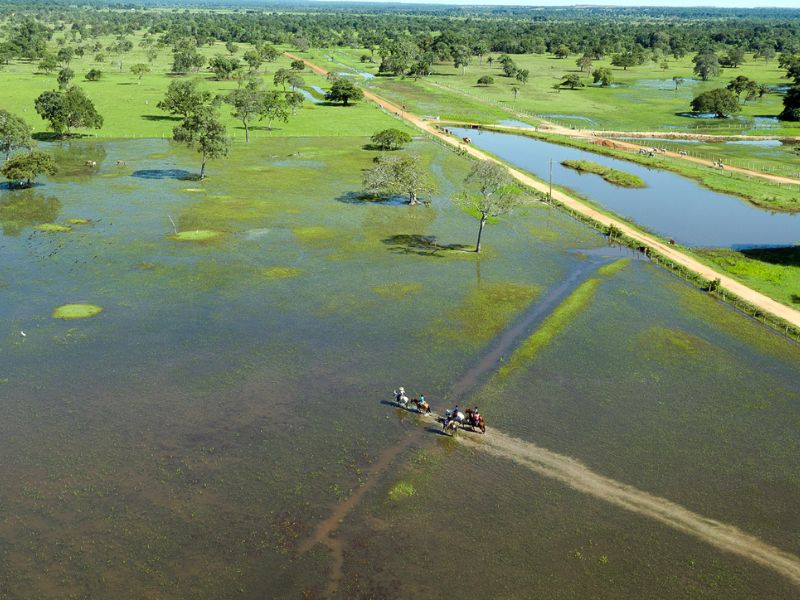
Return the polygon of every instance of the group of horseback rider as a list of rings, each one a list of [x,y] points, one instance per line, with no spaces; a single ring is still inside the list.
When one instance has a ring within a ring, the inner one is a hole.
[[[480,414],[476,405],[474,408],[468,408],[462,411],[457,404],[452,410],[447,410],[443,419],[443,425],[446,430],[453,421],[458,426],[468,426],[472,428],[478,428],[485,432],[485,427],[483,418]],[[405,407],[411,405],[415,405],[420,412],[427,414],[431,412],[430,405],[422,394],[417,398],[409,398],[406,394],[404,386],[394,391],[395,402],[399,405]]]

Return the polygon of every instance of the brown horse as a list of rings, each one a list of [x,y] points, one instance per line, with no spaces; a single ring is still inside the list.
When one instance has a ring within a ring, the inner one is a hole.
[[[425,400],[421,400],[417,398],[412,398],[409,402],[409,406],[416,406],[418,411],[424,414],[430,414],[431,412],[430,404]]]
[[[459,425],[459,421],[455,419],[449,419],[445,418],[443,421],[443,425],[442,429],[443,433],[447,434],[449,432],[453,432],[449,435],[456,435]]]
[[[470,408],[465,411],[466,415],[466,419],[463,426],[469,426],[473,432],[476,428],[480,430],[483,435],[486,430],[484,417],[478,414],[475,420],[475,414]]]

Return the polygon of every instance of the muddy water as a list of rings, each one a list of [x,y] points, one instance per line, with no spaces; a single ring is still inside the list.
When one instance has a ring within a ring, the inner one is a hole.
[[[0,573],[6,598],[327,597],[334,572],[339,597],[439,597],[442,578],[466,560],[479,566],[481,582],[453,582],[451,591],[497,597],[544,595],[679,597],[689,591],[715,598],[733,594],[791,597],[792,584],[751,562],[543,477],[521,477],[514,462],[464,448],[417,424],[417,417],[382,404],[396,385],[427,396],[440,411],[445,394],[530,310],[547,306],[552,291],[595,259],[591,249],[605,247],[602,237],[558,214],[537,206],[486,229],[484,255],[433,253],[420,240],[472,244],[477,223],[448,204],[470,165],[435,147],[416,145],[440,182],[430,207],[357,204],[350,199],[372,157],[362,139],[258,141],[209,166],[210,178],[202,184],[182,178],[197,169],[197,156],[158,140],[72,146],[70,169],[35,189],[29,212],[18,208],[11,193],[1,192],[0,283],[0,462]],[[579,460],[594,472],[651,493],[753,535],[784,552],[797,553],[796,490],[798,355],[797,348],[644,262],[633,261],[622,272],[605,277],[587,309],[557,332],[537,357],[499,385],[486,368],[463,392],[465,403],[479,403],[490,425],[532,445]],[[71,301],[99,304],[105,311],[87,320],[61,321],[51,318],[52,308]],[[222,235],[204,243],[171,241],[172,218],[180,231],[214,230]],[[66,223],[71,217],[91,220],[64,234],[34,232],[38,222]],[[104,157],[97,172],[81,172],[81,154]],[[452,515],[463,513],[486,527],[449,527]],[[410,483],[407,496],[389,493],[399,481]]]
[[[708,247],[747,247],[769,245],[775,246],[792,245],[800,241],[800,214],[774,213],[754,207],[737,198],[705,189],[691,180],[669,172],[646,168],[636,164],[522,136],[484,131],[452,129],[457,136],[470,136],[474,144],[547,181],[552,160],[552,183],[573,189],[593,201],[655,232],[689,245]],[[562,166],[560,161],[577,159],[593,161],[641,177],[647,184],[647,188],[631,189],[615,186],[594,175],[582,174]]]

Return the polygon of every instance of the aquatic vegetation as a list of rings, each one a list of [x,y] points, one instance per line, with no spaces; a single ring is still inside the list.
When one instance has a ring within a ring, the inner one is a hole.
[[[415,487],[409,482],[401,481],[394,484],[388,492],[388,498],[392,501],[399,501],[414,496],[417,492]]]
[[[45,223],[37,226],[34,228],[38,231],[45,232],[51,232],[55,233],[68,232],[72,231],[71,227],[54,223]]]
[[[606,264],[602,266],[597,270],[597,274],[608,277],[612,276],[626,268],[630,264],[631,259],[627,258],[622,258],[610,263]]]
[[[459,306],[450,309],[440,321],[434,324],[440,326],[425,334],[434,333],[443,342],[456,342],[470,344],[482,344],[488,341],[501,331],[516,314],[530,304],[540,294],[539,286],[514,283],[484,283],[472,290]]]
[[[53,318],[65,320],[87,318],[98,314],[103,311],[103,308],[99,306],[91,304],[65,304],[54,309],[52,314]]]
[[[32,190],[21,190],[7,197],[4,201],[0,202],[0,224],[4,235],[15,236],[21,233],[22,228],[40,223],[51,222],[57,217],[62,205],[61,201],[54,197],[44,196],[36,193]]]
[[[218,238],[224,234],[218,231],[197,229],[192,231],[182,231],[172,235],[167,238],[178,241],[193,241],[200,242],[213,240]]]
[[[383,297],[390,298],[400,298],[418,293],[423,290],[423,284],[416,282],[408,282],[404,283],[400,282],[372,286],[371,291]]]
[[[302,272],[302,270],[294,267],[278,266],[267,268],[261,271],[262,276],[268,279],[286,279],[298,277]]]
[[[506,364],[501,367],[498,372],[498,377],[502,379],[515,370],[533,361],[540,350],[548,345],[554,337],[569,325],[580,312],[586,308],[594,296],[601,281],[600,279],[593,278],[587,280],[577,288],[544,320],[539,328],[518,347]]]
[[[587,160],[565,160],[560,163],[566,167],[571,168],[580,172],[586,172],[596,174],[600,176],[609,183],[623,187],[636,188],[641,188],[646,187],[646,183],[640,177]]]
[[[92,222],[91,219],[83,218],[70,218],[66,220],[66,222],[72,225],[80,225],[89,224]]]
[[[295,236],[301,240],[306,241],[313,241],[329,239],[336,236],[337,232],[331,228],[323,226],[305,226],[295,228],[292,230]]]

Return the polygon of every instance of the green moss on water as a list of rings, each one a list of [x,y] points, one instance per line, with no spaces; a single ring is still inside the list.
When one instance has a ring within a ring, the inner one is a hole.
[[[262,276],[267,279],[288,279],[297,277],[302,274],[302,270],[293,267],[279,266],[272,267],[262,270]]]
[[[553,241],[558,240],[561,236],[561,232],[542,224],[538,224],[529,228],[528,232],[532,235],[544,241]]]
[[[314,241],[330,239],[336,236],[336,230],[323,226],[305,226],[294,228],[292,231],[297,238],[303,241]]]
[[[388,298],[403,298],[401,297],[417,294],[423,290],[423,284],[417,282],[401,283],[396,283],[386,284],[372,287],[371,291],[380,296]]]
[[[81,218],[70,218],[66,220],[66,222],[72,225],[80,225],[89,224],[92,222],[91,219]]]
[[[612,276],[626,268],[630,262],[630,259],[626,258],[622,258],[617,260],[613,262],[602,266],[598,269],[597,274],[608,277]]]
[[[68,232],[73,231],[71,227],[54,223],[47,223],[39,225],[35,228],[37,231],[59,233]]]
[[[16,191],[0,202],[0,227],[5,235],[15,236],[20,234],[23,228],[40,223],[53,221],[57,217],[61,207],[61,202],[57,198],[40,195],[29,189]]]
[[[514,316],[531,303],[540,293],[539,286],[504,282],[504,283],[485,283],[473,289],[459,305],[449,310],[441,320],[425,333],[426,337],[432,336],[444,344],[453,342],[480,345],[488,341],[504,329]]]
[[[388,492],[388,499],[395,502],[400,501],[413,496],[417,494],[416,488],[409,482],[401,481],[394,484]]]
[[[167,238],[178,241],[187,241],[200,242],[213,240],[222,236],[222,233],[217,231],[197,229],[192,231],[182,231],[176,234],[170,235]]]
[[[502,379],[514,371],[532,362],[541,349],[545,347],[563,330],[571,323],[578,314],[586,308],[594,296],[601,281],[600,279],[593,278],[587,280],[577,288],[545,319],[537,330],[519,346],[506,364],[499,369],[498,377]]]
[[[711,352],[711,343],[697,336],[680,329],[655,326],[645,329],[638,337],[637,342],[643,354],[653,360],[663,363],[669,360],[680,359],[687,357],[704,356]]]
[[[99,306],[91,304],[67,304],[58,307],[52,312],[52,317],[58,319],[67,320],[87,318],[98,314],[103,311],[103,308]]]

